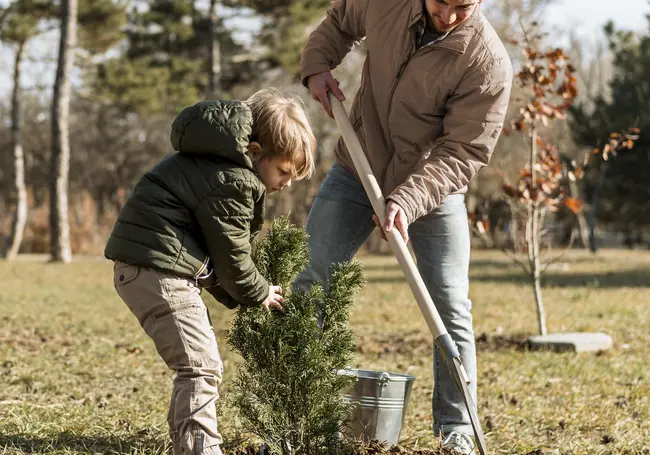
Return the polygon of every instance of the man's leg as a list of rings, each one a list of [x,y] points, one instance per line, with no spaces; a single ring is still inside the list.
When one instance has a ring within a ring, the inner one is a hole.
[[[309,213],[306,228],[311,257],[310,266],[296,280],[294,288],[309,289],[313,283],[322,283],[326,288],[332,265],[337,263],[351,260],[375,227],[372,217],[372,207],[361,183],[341,165],[334,165],[328,173],[320,188]]]
[[[463,195],[450,195],[444,203],[433,212],[419,219],[410,226],[409,232],[417,260],[419,270],[445,326],[458,348],[465,368],[471,382],[470,389],[476,403],[476,354],[474,334],[472,324],[471,303],[468,297],[469,287],[468,275],[470,254],[470,240],[467,214]],[[434,393],[433,398],[434,434],[446,436],[454,431],[472,435],[473,431],[461,393],[457,391],[447,367],[436,347],[434,357]]]

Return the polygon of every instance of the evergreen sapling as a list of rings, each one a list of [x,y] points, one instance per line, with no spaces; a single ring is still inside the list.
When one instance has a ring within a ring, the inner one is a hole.
[[[314,285],[309,292],[298,290],[289,294],[292,281],[310,264],[306,232],[302,228],[292,225],[285,217],[275,220],[267,236],[258,242],[254,257],[257,267],[269,282],[281,286],[284,292],[284,312],[273,311],[268,312],[263,308],[239,308],[229,334],[229,343],[244,359],[233,384],[232,402],[238,410],[246,430],[262,438],[272,454],[302,454],[307,455],[341,452],[341,432],[349,415],[350,405],[343,400],[342,392],[350,387],[356,379],[352,376],[335,374],[350,365],[355,346],[354,338],[349,325],[349,312],[355,300],[356,293],[363,283],[362,267],[356,262],[338,264],[333,268],[327,291],[321,285]],[[319,328],[318,314],[322,315]]]

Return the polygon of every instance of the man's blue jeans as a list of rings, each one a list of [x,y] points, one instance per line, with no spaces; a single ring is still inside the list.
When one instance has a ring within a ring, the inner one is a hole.
[[[448,196],[444,203],[431,213],[415,221],[409,228],[409,234],[416,257],[418,268],[446,328],[457,345],[470,380],[473,398],[476,403],[476,354],[471,312],[471,303],[468,297],[468,273],[470,253],[470,243],[467,213],[462,194]],[[333,264],[351,260],[375,227],[372,218],[373,210],[361,183],[343,166],[337,164],[332,167],[321,186],[310,211],[307,222],[311,260],[310,267],[298,277],[294,286],[307,289],[315,282],[326,284]],[[455,430],[472,435],[470,420],[461,395],[456,388],[446,365],[436,349],[434,356],[434,392],[432,404],[435,434],[444,436]]]

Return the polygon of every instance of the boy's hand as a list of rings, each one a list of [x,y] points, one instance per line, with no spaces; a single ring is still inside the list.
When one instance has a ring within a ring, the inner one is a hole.
[[[270,285],[269,290],[269,294],[263,303],[264,308],[268,311],[275,309],[283,312],[283,308],[281,304],[284,300],[282,296],[282,288],[279,286]]]

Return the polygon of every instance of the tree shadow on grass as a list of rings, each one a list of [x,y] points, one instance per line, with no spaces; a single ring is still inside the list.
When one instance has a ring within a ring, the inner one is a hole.
[[[482,268],[493,268],[502,269],[511,265],[513,263],[507,259],[507,257],[502,260],[484,259],[472,259],[470,263],[470,270]]]
[[[507,260],[498,261],[500,260],[481,259],[476,259],[471,262],[471,269],[492,268],[502,269],[513,264]],[[363,264],[363,268],[364,272],[380,272],[401,273],[401,267],[396,261],[395,263],[375,264],[377,263]]]
[[[629,269],[595,273],[548,272],[543,275],[542,282],[542,287],[557,287],[561,288],[580,287],[586,287],[599,289],[650,287],[650,266],[645,268]],[[498,283],[508,283],[522,285],[530,285],[530,278],[514,267],[511,272],[503,274],[486,274],[474,272],[470,274],[470,286],[472,282]],[[397,271],[387,276],[371,276],[366,278],[367,284],[390,284],[407,283],[404,275]]]
[[[430,357],[433,353],[434,342],[432,336],[427,332],[419,330],[414,330],[403,332],[381,332],[369,334],[362,334],[357,337],[356,352],[363,355],[378,358],[392,355],[410,357]],[[522,352],[532,350],[532,346],[528,339],[529,335],[525,333],[516,333],[505,335],[496,335],[481,333],[475,337],[477,351],[518,351]]]
[[[129,454],[133,453],[157,455],[171,453],[171,449],[166,450],[166,443],[150,436],[145,428],[135,435],[113,436],[103,436],[79,435],[69,431],[65,431],[55,435],[42,437],[28,434],[0,434],[0,446],[6,450],[15,450],[25,453],[50,453],[54,451],[60,451],[84,453],[121,454]]]
[[[489,335],[486,333],[482,333],[475,338],[476,344],[476,348],[478,352],[493,351],[515,351],[524,352],[532,350],[532,345],[528,339],[528,335],[523,333],[516,333],[508,335]]]
[[[613,271],[594,273],[548,272],[542,277],[542,286],[565,288],[570,287],[614,288],[635,287],[650,287],[650,267],[633,269],[625,269]],[[470,278],[470,282],[512,283],[523,284],[530,284],[530,278],[524,274],[513,270],[513,273],[509,273],[500,275],[492,275],[472,274]]]

